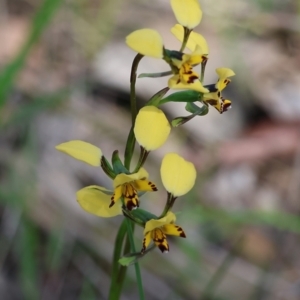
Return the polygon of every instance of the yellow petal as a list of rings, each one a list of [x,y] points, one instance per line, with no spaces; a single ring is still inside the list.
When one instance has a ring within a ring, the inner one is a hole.
[[[152,239],[151,234],[151,232],[147,232],[149,233],[145,234],[143,241],[143,246],[141,252],[142,253],[144,252],[150,243]]]
[[[76,159],[80,160],[93,166],[100,166],[101,158],[102,157],[102,153],[101,149],[91,144],[78,140],[75,140],[67,142],[58,145],[54,148],[69,155]]]
[[[110,206],[113,206],[115,203],[117,201],[122,197],[123,191],[121,184],[120,186],[117,186],[114,190],[114,192],[111,198],[111,202]]]
[[[186,45],[186,46],[189,50],[193,51],[196,49],[197,45],[200,47],[201,51],[201,53],[207,55],[209,54],[209,50],[208,45],[204,37],[201,35],[193,31],[190,34],[188,41]],[[171,31],[176,38],[180,41],[182,42],[183,41],[184,31],[183,27],[179,24],[177,24],[171,28]]]
[[[170,125],[163,111],[159,109],[154,106],[144,106],[139,112],[136,119],[134,130],[135,135],[137,140],[140,145],[144,147],[147,151],[151,151],[156,149],[160,147],[164,144],[168,137],[171,129]]]
[[[171,33],[181,42],[183,42],[184,36],[184,29],[182,25],[178,24],[174,25],[171,29]],[[192,51],[194,50],[194,48],[190,48],[187,43],[187,48]]]
[[[152,237],[155,244],[161,251],[162,253],[166,253],[169,252],[169,246],[167,241],[166,236],[162,230],[160,229],[155,229],[152,233]]]
[[[170,153],[165,155],[163,159],[160,172],[161,172],[161,176],[163,184],[167,191],[176,197],[183,195],[190,191],[194,185],[196,177],[196,171],[194,165],[175,153]]]
[[[130,174],[126,174],[122,173],[117,175],[113,182],[114,189],[116,187],[136,180],[143,179],[147,179],[148,177],[149,176],[147,171],[143,168],[142,168],[136,173]]]
[[[133,186],[132,184],[125,184],[123,187],[123,193],[125,205],[128,210],[130,210],[130,211],[139,207],[139,202],[138,195],[136,190]]]
[[[157,31],[150,29],[142,29],[135,31],[130,34],[126,37],[126,43],[130,48],[139,53],[143,55],[152,57],[157,58],[162,58],[163,56],[163,40],[161,36]]]
[[[213,92],[205,94],[203,96],[204,101],[209,100],[214,100],[218,101],[220,97],[219,98],[218,92]]]
[[[226,68],[218,68],[217,67],[216,72],[218,75],[221,81],[222,80],[223,80],[227,78],[235,75],[234,71],[232,69]]]
[[[209,91],[207,88],[203,87],[203,86],[199,80],[196,80],[192,83],[188,83],[178,82],[179,76],[177,75],[175,75],[169,79],[168,84],[169,88],[176,89],[185,89],[194,90],[203,93],[208,93]]]
[[[170,224],[175,222],[176,221],[176,217],[175,214],[169,211],[166,215],[166,216],[160,219],[154,219],[150,220],[146,223],[144,231],[144,235],[145,235],[150,231],[154,230],[155,228],[159,228],[167,224]]]
[[[76,194],[77,200],[81,207],[86,211],[92,214],[102,217],[111,217],[122,214],[121,201],[117,202],[113,207],[109,208],[111,196],[104,193],[105,189],[97,186],[89,186],[79,190]]]
[[[133,185],[137,191],[157,191],[157,189],[156,185],[152,182],[148,180],[135,180],[133,183]]]
[[[203,58],[205,58],[200,47],[200,46],[197,45],[193,53],[191,54],[184,54],[182,57],[182,61],[188,63],[189,65],[194,66],[200,64],[203,60]]]
[[[191,29],[195,28],[200,22],[202,17],[202,13],[198,0],[171,0],[171,5],[176,18],[178,22],[179,23],[183,26],[188,28]]]
[[[162,229],[165,234],[170,235],[178,236],[182,237],[186,237],[186,236],[182,228],[181,227],[174,224],[167,224],[163,226],[163,229]]]

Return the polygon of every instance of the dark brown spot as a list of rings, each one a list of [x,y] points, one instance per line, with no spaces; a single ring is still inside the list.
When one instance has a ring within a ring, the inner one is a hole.
[[[180,234],[180,235],[178,236],[183,237],[185,238],[186,236],[182,228],[181,227],[176,225],[177,226],[175,226],[177,230]]]
[[[138,207],[139,207],[139,203],[138,201],[134,201],[137,199],[129,200],[126,199],[125,202],[126,202],[125,204],[127,209],[130,211]]]
[[[162,253],[170,251],[169,250],[169,245],[165,246],[164,244],[159,244],[158,247],[161,251]]]
[[[190,76],[187,82],[189,83],[193,83],[194,81],[195,80],[199,78],[197,77],[199,76],[194,75]]]
[[[153,191],[157,191],[157,188],[154,183],[153,183],[149,181],[148,184],[150,186]]]

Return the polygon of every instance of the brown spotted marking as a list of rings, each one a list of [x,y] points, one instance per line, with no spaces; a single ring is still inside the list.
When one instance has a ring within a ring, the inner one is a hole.
[[[190,84],[193,83],[197,78],[198,80],[198,76],[194,75],[193,75],[191,76],[190,76],[187,82]]]
[[[178,231],[180,235],[178,236],[186,238],[186,236],[183,230],[180,226],[175,225],[176,230]]]
[[[110,209],[115,203],[115,194],[113,194],[113,196],[111,198],[111,202],[109,206]]]
[[[131,210],[136,208],[140,206],[139,205],[138,196],[136,191],[134,187],[130,184],[125,184],[124,189],[124,193],[123,193],[125,200],[125,204],[128,210]]]
[[[158,190],[155,184],[149,181],[148,184],[151,188],[153,192],[154,191],[157,191]]]

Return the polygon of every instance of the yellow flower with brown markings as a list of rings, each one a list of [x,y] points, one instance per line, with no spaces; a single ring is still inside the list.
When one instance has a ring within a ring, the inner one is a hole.
[[[218,82],[211,88],[209,93],[203,95],[203,101],[216,108],[221,114],[226,111],[231,107],[231,100],[223,98],[221,92],[231,81],[228,77],[234,76],[235,75],[234,71],[228,68],[220,68],[216,69],[216,71],[217,75],[218,73],[219,78]]]
[[[169,250],[169,246],[167,240],[166,235],[172,235],[182,237],[186,237],[185,233],[181,227],[175,224],[176,218],[175,214],[169,211],[163,218],[157,219],[152,219],[147,222],[145,226],[144,233],[143,246],[141,252],[142,254],[149,245],[152,240],[157,247],[162,251],[160,252],[167,253]]]
[[[117,175],[113,182],[114,188],[114,193],[111,198],[111,202],[109,206],[110,207],[114,206],[117,201],[123,197],[125,205],[128,210],[131,210],[139,207],[139,200],[138,193],[139,191],[143,192],[150,191],[157,191],[155,184],[148,180],[147,181],[148,175],[147,171],[143,167],[136,173],[130,174],[126,174],[122,173]]]
[[[182,53],[181,57],[175,58],[171,58],[174,65],[178,69],[178,73],[174,75],[169,79],[168,84],[169,87],[175,89],[188,89],[197,91],[203,93],[207,93],[210,91],[203,86],[199,79],[200,78],[199,74],[194,71],[193,67],[201,63],[206,57],[202,52],[201,48],[197,45],[194,51],[190,54],[184,54]]]

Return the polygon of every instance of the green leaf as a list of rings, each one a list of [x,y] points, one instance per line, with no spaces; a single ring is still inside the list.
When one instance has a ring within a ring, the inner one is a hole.
[[[184,53],[181,52],[176,50],[172,50],[164,49],[164,53],[166,57],[167,56],[170,59],[174,59],[179,60],[181,61],[184,54]]]
[[[104,172],[112,179],[113,179],[116,177],[116,173],[115,175],[114,171],[111,166],[107,159],[103,156],[102,155],[101,162],[101,166]]]
[[[197,113],[199,109],[199,106],[195,105],[197,104],[191,103],[187,103],[185,107],[186,111],[187,111],[193,114]]]
[[[184,124],[196,116],[194,115],[189,115],[191,116],[184,117],[180,117],[174,118],[171,122],[172,127],[177,127]]]
[[[201,116],[206,115],[209,111],[209,107],[205,104],[204,103],[202,107],[200,107],[198,106],[193,103],[187,103],[185,107],[186,111],[187,111],[193,114]]]
[[[126,274],[127,268],[122,266],[119,266],[118,261],[121,255],[122,250],[126,235],[127,235],[127,221],[128,220],[124,219],[119,228],[115,241],[113,256],[112,269],[111,281],[110,286],[109,295],[108,299],[119,299],[124,281],[125,276]],[[126,244],[125,242],[125,246],[126,248]]]
[[[153,245],[149,247],[144,251],[146,252],[140,253],[142,252],[137,252],[126,254],[122,257],[120,258],[118,262],[123,266],[127,266],[126,267],[131,265],[137,263],[139,259],[143,258],[146,254],[150,252],[156,248],[155,244],[151,244]]]
[[[167,88],[166,86],[165,88],[161,90],[151,97],[151,98],[146,104],[146,106],[156,106],[156,108],[159,104],[159,103],[164,96],[169,90],[168,86]]]
[[[168,76],[172,74],[172,71],[163,71],[165,72],[151,73],[143,73],[138,76],[138,78],[158,78]]]
[[[187,116],[174,118],[171,122],[171,123],[173,127],[177,127],[184,124],[192,119],[196,116],[202,116],[207,114],[209,110],[208,106],[204,104],[202,107],[199,107],[193,103],[187,103],[185,108],[186,108],[187,111],[192,113],[191,115]]]
[[[125,173],[126,174],[130,174],[130,173],[127,168],[125,168],[121,160],[120,161],[118,150],[115,150],[113,153],[112,158],[112,162],[113,170],[115,174]]]
[[[139,253],[137,254],[132,254],[126,255],[121,258],[120,258],[118,262],[123,266],[126,266],[127,267],[137,262],[138,258],[138,254],[140,256],[141,254]]]
[[[134,127],[132,126],[129,133],[126,144],[124,159],[124,163],[125,167],[129,170],[130,169],[130,165],[134,150],[135,146],[135,142],[136,142],[134,131],[133,129]]]
[[[198,100],[202,97],[202,93],[200,93],[196,91],[190,90],[186,90],[188,91],[182,91],[174,93],[161,100],[159,104],[161,105],[162,104],[169,102],[185,102],[190,103],[188,102],[193,102],[200,101]]]
[[[149,212],[139,208],[136,209],[131,211],[131,215],[135,218],[140,220],[144,223],[152,219],[156,219],[159,218],[155,215]]]

